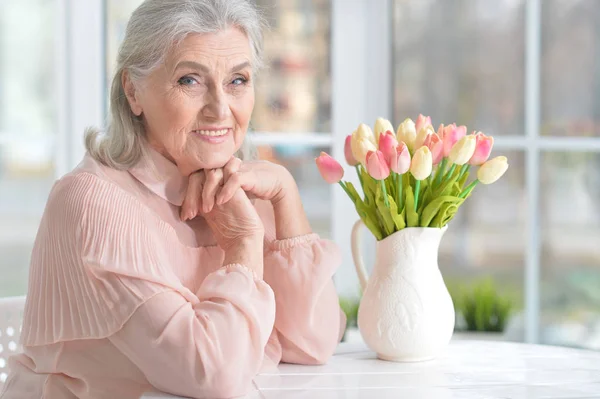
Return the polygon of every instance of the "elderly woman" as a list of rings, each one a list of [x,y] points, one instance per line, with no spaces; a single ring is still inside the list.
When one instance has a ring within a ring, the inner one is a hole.
[[[106,135],[87,132],[87,155],[74,170],[59,180],[52,189],[33,251],[22,337],[24,353],[10,359],[11,372],[2,399],[25,398],[135,398],[152,389],[194,398],[233,397],[248,393],[254,376],[268,366],[280,363],[321,364],[332,355],[345,325],[331,277],[341,260],[336,246],[311,233],[294,180],[285,169],[272,163],[246,160],[245,138],[254,102],[253,80],[261,58],[261,28],[259,15],[249,0],[147,0],[133,13],[120,51],[111,93],[111,121]]]

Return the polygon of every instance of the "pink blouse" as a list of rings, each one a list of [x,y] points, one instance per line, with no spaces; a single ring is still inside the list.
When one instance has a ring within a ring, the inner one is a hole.
[[[138,398],[145,392],[156,390],[193,398],[223,398],[243,395],[252,389],[252,380],[257,373],[280,362],[322,364],[331,356],[344,331],[345,321],[332,280],[341,258],[337,246],[312,234],[279,241],[275,239],[274,214],[267,202],[257,202],[256,206],[265,226],[264,276],[261,280],[243,265],[223,265],[224,253],[217,245],[207,245],[206,229],[199,229],[199,219],[181,223],[179,213],[187,182],[178,172],[176,166],[156,152],[151,150],[151,156],[128,171],[119,171],[103,166],[88,155],[76,169],[59,180],[51,191],[32,253],[28,293],[21,339],[25,352],[9,359],[10,374],[0,399],[61,398],[115,399]]]

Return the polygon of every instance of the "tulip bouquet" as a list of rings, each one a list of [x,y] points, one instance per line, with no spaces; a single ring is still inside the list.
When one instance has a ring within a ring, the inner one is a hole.
[[[362,191],[362,196],[351,182],[343,181],[344,169],[337,161],[326,153],[322,153],[315,161],[323,178],[330,184],[338,183],[353,202],[359,216],[378,241],[406,227],[443,227],[453,218],[458,209],[471,194],[478,184],[491,184],[498,180],[508,168],[507,157],[501,156],[488,160],[493,146],[493,138],[476,131],[468,135],[466,126],[446,125],[441,124],[436,133],[429,117],[419,115],[415,124],[409,117],[400,124],[395,134],[392,124],[383,118],[377,119],[373,130],[365,124],[360,124],[355,132],[346,137],[344,150],[346,162],[356,168]],[[472,167],[477,167],[476,178],[470,178]]]

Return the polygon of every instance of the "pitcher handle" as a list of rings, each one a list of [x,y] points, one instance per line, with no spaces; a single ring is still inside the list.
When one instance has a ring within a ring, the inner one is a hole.
[[[360,251],[361,237],[361,230],[364,224],[360,218],[354,225],[351,234],[351,248],[353,260],[359,280],[362,291],[364,292],[367,286],[368,277],[363,261],[362,255]]]

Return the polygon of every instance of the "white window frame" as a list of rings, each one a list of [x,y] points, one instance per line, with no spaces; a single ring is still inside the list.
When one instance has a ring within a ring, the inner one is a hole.
[[[254,143],[267,145],[296,143],[321,148],[329,148],[336,159],[343,159],[343,139],[361,122],[369,123],[379,116],[392,117],[392,64],[393,60],[392,39],[392,0],[332,0],[331,60],[332,88],[332,134],[319,133],[293,134],[272,132],[254,134]],[[105,20],[104,0],[58,0],[59,16],[57,81],[59,89],[60,111],[56,156],[56,176],[60,177],[75,166],[84,155],[83,132],[87,126],[102,126],[106,94],[104,34]],[[541,0],[526,0],[526,86],[524,91],[526,111],[525,136],[504,136],[496,138],[496,149],[523,151],[526,158],[525,171],[525,184],[527,196],[527,240],[524,270],[525,294],[525,341],[535,343],[539,341],[540,313],[540,222],[539,204],[541,151],[589,151],[600,152],[600,138],[578,138],[540,137],[540,81]],[[342,247],[343,263],[336,276],[336,283],[341,294],[356,294],[358,282],[351,257],[349,231],[357,217],[353,206],[339,187],[331,186],[331,215],[332,237]],[[346,172],[351,182],[358,183],[353,169],[347,168]]]

